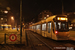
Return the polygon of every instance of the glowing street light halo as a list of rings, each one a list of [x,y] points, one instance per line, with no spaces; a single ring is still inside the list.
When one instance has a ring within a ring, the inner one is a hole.
[[[11,19],[14,20],[14,18],[15,17],[11,16]]]
[[[5,10],[4,13],[8,13],[9,12]]]

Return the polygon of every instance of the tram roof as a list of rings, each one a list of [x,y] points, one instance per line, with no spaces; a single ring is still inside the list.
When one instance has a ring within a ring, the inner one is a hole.
[[[46,19],[40,21],[29,26],[39,25],[37,24],[39,24],[51,21],[56,17],[58,16],[61,17],[61,16],[64,17],[64,16],[67,17],[67,15],[55,15],[51,16]]]
[[[41,20],[42,23],[45,23],[46,22],[46,18],[45,20]]]
[[[54,16],[50,16],[50,17],[46,19],[46,22],[52,21],[54,18],[59,17],[67,17],[67,15],[52,15]]]
[[[53,20],[53,18],[54,18],[58,15],[52,15],[54,16],[50,16],[50,17],[46,19],[46,22]]]
[[[41,21],[38,22],[31,25],[36,25],[41,24]]]

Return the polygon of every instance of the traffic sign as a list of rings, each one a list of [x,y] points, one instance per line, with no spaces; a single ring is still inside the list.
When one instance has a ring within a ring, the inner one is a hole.
[[[14,34],[11,34],[9,37],[9,38],[11,41],[15,41],[17,38],[18,37]]]

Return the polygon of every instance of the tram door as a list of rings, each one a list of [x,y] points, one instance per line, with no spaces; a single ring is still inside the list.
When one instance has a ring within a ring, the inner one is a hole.
[[[43,23],[42,26],[42,36],[46,37],[46,23]]]
[[[52,29],[51,25],[52,27],[52,22],[48,22],[48,35],[51,39],[52,37],[52,30],[51,27]]]

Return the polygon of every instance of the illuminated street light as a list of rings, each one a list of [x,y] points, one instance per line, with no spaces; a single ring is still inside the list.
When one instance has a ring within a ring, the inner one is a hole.
[[[0,19],[3,20],[3,18]]]
[[[8,13],[8,11],[4,11],[4,13]]]
[[[14,17],[12,15],[11,19],[14,20]]]
[[[75,15],[75,12],[74,13]]]

